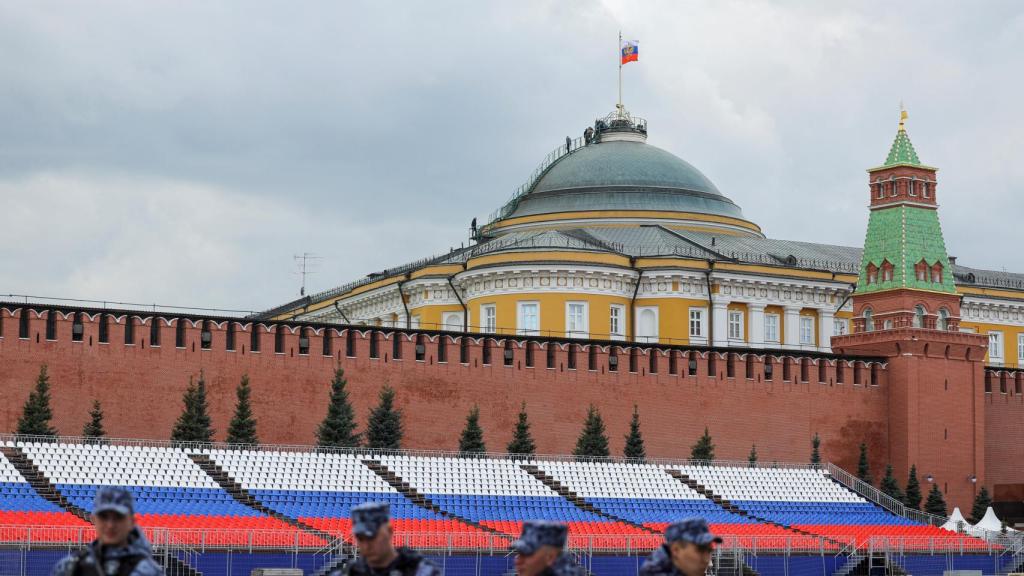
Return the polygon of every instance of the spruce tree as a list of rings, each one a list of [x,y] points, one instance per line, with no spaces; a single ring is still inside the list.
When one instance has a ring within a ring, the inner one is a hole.
[[[860,446],[860,454],[858,464],[858,478],[870,485],[874,484],[871,476],[866,443],[862,442]]]
[[[691,460],[704,461],[709,461],[714,460],[714,445],[711,437],[709,433],[709,429],[706,426],[704,433],[693,446],[691,452]]]
[[[84,425],[82,432],[82,437],[97,439],[107,435],[103,426],[103,421],[104,415],[99,400],[94,400],[92,408],[90,411],[90,421]]]
[[[50,386],[47,365],[43,364],[40,368],[35,387],[24,404],[22,415],[19,419],[17,426],[17,435],[42,436],[56,437],[57,431],[50,425],[52,418],[52,412],[50,404]]]
[[[463,430],[460,438],[459,447],[460,454],[468,456],[468,455],[481,454],[486,452],[486,448],[483,437],[483,431],[479,423],[479,408],[475,404],[467,416],[465,428]]]
[[[515,431],[512,439],[507,448],[507,452],[511,454],[518,454],[533,455],[535,452],[535,444],[531,434],[526,409],[526,404],[524,401],[521,406]]]
[[[900,502],[904,502],[904,495],[897,481],[893,475],[893,468],[890,463],[886,468],[886,473],[880,483],[879,488],[883,493],[888,495],[896,500]]]
[[[934,483],[930,492],[929,492],[925,507],[925,512],[945,518],[948,515],[945,501],[937,483]]]
[[[573,454],[579,457],[606,457],[610,455],[608,444],[608,439],[605,433],[605,426],[602,418],[599,412],[595,406],[590,405],[583,429],[579,437],[575,448]]]
[[[236,391],[237,402],[234,415],[229,425],[226,442],[230,444],[247,445],[257,445],[259,442],[256,428],[257,422],[253,415],[250,398],[251,392],[248,375],[243,375]]]
[[[384,386],[379,393],[379,404],[370,411],[366,433],[368,447],[380,449],[400,449],[403,432],[401,418],[401,411],[394,407],[395,390],[389,386]]]
[[[819,447],[820,449],[820,437],[816,431],[812,439],[812,450],[810,459],[810,463],[815,466],[820,465],[821,461]]]
[[[920,510],[922,498],[919,481],[917,477],[916,465],[912,465],[910,469],[904,495],[904,503],[909,507],[915,510]]]
[[[645,446],[640,429],[640,420],[637,407],[635,404],[630,426],[630,432],[625,438],[624,457],[641,460],[646,458]]]
[[[986,487],[982,486],[977,494],[972,508],[970,521],[975,524],[983,518],[988,508],[992,505],[992,500],[988,492]]]
[[[187,389],[183,397],[184,408],[172,431],[171,440],[179,442],[196,442],[209,443],[213,441],[214,432],[208,410],[204,377],[201,371],[198,381],[194,384],[191,378]]]
[[[756,443],[751,445],[752,447],[748,457],[749,467],[755,468],[758,460],[758,456],[756,447]]]
[[[355,432],[356,427],[355,412],[350,402],[346,387],[347,381],[344,376],[344,370],[339,368],[335,371],[332,381],[327,414],[317,430],[317,444],[321,447],[358,447],[361,443],[361,436]]]

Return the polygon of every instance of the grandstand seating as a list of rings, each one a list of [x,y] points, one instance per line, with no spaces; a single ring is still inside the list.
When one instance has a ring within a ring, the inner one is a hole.
[[[976,538],[954,534],[937,527],[920,525],[908,519],[894,515],[854,493],[829,478],[827,473],[820,469],[735,466],[690,466],[675,467],[680,471],[732,504],[754,516],[789,527],[837,540],[845,544],[855,541],[860,544],[870,537],[881,538],[899,538],[905,545],[927,547],[932,546],[935,539],[962,544],[966,548],[985,549],[987,544]]]
[[[490,539],[478,528],[444,516],[413,503],[371,470],[356,455],[335,453],[211,450],[210,457],[251,495],[269,508],[321,530],[351,540],[350,511],[353,506],[369,501],[389,503],[397,540],[404,544],[420,547],[446,546],[449,538],[439,539],[439,534],[453,533],[452,542],[460,547],[483,546]]]
[[[206,543],[210,545],[247,544],[253,531],[262,532],[268,546],[280,539],[279,545],[292,544],[296,537],[313,543],[319,539],[304,534],[296,535],[296,528],[278,519],[267,516],[236,501],[180,450],[171,448],[135,446],[115,446],[90,444],[25,443],[22,448],[26,454],[50,480],[69,502],[87,511],[91,511],[96,490],[101,485],[120,485],[129,487],[133,491],[138,524],[146,528],[193,529],[194,533],[178,532],[178,537],[189,544]]]
[[[527,519],[546,519],[569,523],[571,546],[608,550],[653,548],[660,542],[659,534],[669,522],[688,516],[704,516],[727,544],[760,549],[827,550],[889,539],[905,549],[950,545],[967,551],[987,549],[985,542],[894,516],[835,482],[822,470],[805,468],[586,462],[564,459],[523,460],[490,457],[468,458],[395,454],[370,456],[317,451],[233,450],[190,450],[168,447],[51,443],[17,444],[69,503],[89,511],[98,485],[124,485],[134,491],[139,522],[152,536],[157,529],[177,529],[176,541],[208,547],[324,547],[317,530],[351,540],[350,508],[365,501],[383,501],[391,504],[396,543],[423,548],[467,549],[505,547]],[[0,458],[0,522],[6,542],[29,537],[18,530],[53,525],[54,531],[41,528],[32,533],[32,541],[69,541],[88,524],[38,495],[8,459]],[[232,495],[191,458],[202,452],[258,503],[246,506],[245,493]],[[739,509],[741,513],[717,502],[672,475],[675,470]]]
[[[0,526],[4,526],[4,537],[8,539],[27,538],[27,528],[35,528],[33,538],[37,541],[61,542],[69,539],[70,531],[59,529],[61,527],[79,527],[88,526],[86,522],[40,496],[10,462],[0,454]],[[41,527],[53,527],[58,529],[49,530]]]
[[[523,521],[533,519],[553,520],[568,523],[571,537],[588,543],[597,537],[608,547],[625,547],[623,535],[645,536],[647,532],[624,522],[617,522],[579,507],[564,498],[522,468],[523,461],[499,458],[440,458],[397,455],[381,457],[381,462],[441,508],[468,519],[510,535],[519,535]]]

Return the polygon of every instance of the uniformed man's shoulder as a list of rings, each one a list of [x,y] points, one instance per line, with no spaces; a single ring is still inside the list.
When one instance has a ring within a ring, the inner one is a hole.
[[[146,555],[135,567],[132,572],[132,576],[163,576],[165,573],[162,567],[150,556]]]
[[[51,576],[73,576],[79,556],[76,554],[72,554],[62,559],[55,565],[51,571]]]

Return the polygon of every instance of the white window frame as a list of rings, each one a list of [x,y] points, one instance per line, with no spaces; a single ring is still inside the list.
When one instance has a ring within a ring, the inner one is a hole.
[[[610,339],[615,340],[621,340],[625,339],[626,309],[624,305],[616,304],[611,304],[609,312],[609,323]]]
[[[659,338],[659,327],[660,319],[658,306],[646,306],[636,308],[634,321],[636,322],[635,329],[637,332],[635,340],[639,342],[658,342]],[[641,335],[640,319],[642,318],[645,311],[651,311],[654,315],[654,333]]]
[[[411,317],[410,328],[413,329],[419,329],[421,322],[421,315],[414,315]]]
[[[770,343],[779,343],[780,341],[779,327],[780,323],[780,315],[777,313],[764,313],[764,319],[765,335],[764,333],[765,342]]]
[[[539,335],[540,317],[540,303],[537,301],[519,301],[517,304],[517,333],[523,335]],[[536,324],[533,328],[525,326],[527,317],[523,313],[529,308],[534,308],[534,320]]]
[[[727,315],[728,339],[734,341],[744,341],[744,315],[742,310],[728,310]]]
[[[463,327],[463,312],[459,311],[457,312],[442,312],[440,330],[461,331]]]
[[[707,323],[708,309],[705,307],[690,307],[688,314],[688,332],[690,338],[706,339],[707,335]],[[694,331],[695,321],[698,331]],[[695,312],[698,317],[695,319]]]
[[[565,303],[565,326],[566,336],[570,338],[589,338],[589,303],[585,301],[569,301]],[[581,316],[577,319],[572,319],[572,310],[578,310]],[[578,319],[579,324],[575,325]]]
[[[1022,334],[1018,334],[1018,366],[1024,368],[1024,333],[1020,333]]]
[[[481,331],[487,333],[495,333],[497,328],[496,321],[496,304],[482,304],[480,307],[480,313]]]
[[[1003,347],[1003,333],[1000,331],[988,331],[989,343],[989,357],[991,361],[1002,361],[1004,356]]]
[[[800,345],[810,346],[814,346],[815,328],[815,318],[811,316],[799,316],[798,327],[799,325],[799,339]]]
[[[845,335],[849,334],[849,321],[844,318],[833,318],[833,334],[838,336]]]

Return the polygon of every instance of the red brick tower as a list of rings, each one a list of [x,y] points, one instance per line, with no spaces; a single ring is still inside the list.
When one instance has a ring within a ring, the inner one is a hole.
[[[869,170],[870,214],[858,284],[853,296],[854,328],[851,335],[832,337],[832,349],[839,353],[889,357],[888,452],[898,477],[905,479],[911,465],[916,465],[924,493],[932,488],[926,480],[937,483],[950,505],[970,509],[976,488],[984,482],[984,357],[986,340],[983,336],[959,332],[960,299],[955,287],[937,213],[936,169],[921,164],[904,128],[906,115],[903,111],[896,137],[884,165]]]

